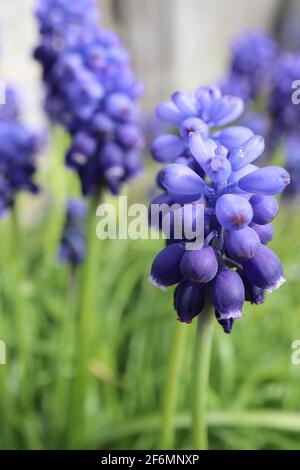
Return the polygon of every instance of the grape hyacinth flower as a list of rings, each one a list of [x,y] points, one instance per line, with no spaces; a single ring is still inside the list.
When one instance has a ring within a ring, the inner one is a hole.
[[[281,135],[288,135],[295,132],[299,132],[300,128],[300,113],[299,106],[294,103],[293,104],[292,95],[294,91],[293,86],[294,81],[299,80],[300,74],[300,54],[292,53],[283,53],[278,60],[272,78],[272,88],[269,99],[269,111],[274,124]]]
[[[89,26],[96,26],[99,21],[99,13],[96,0],[78,0],[71,2],[68,0],[37,0],[36,13],[41,25],[41,31],[50,35],[52,35],[54,41],[66,36],[66,27],[70,29],[74,35],[74,30]]]
[[[35,50],[35,56],[42,66],[44,82],[46,86],[45,108],[52,120],[64,126],[71,136],[71,145],[66,154],[66,165],[77,172],[80,179],[83,196],[96,195],[104,188],[108,187],[113,194],[119,194],[123,183],[140,174],[142,170],[140,151],[144,144],[141,117],[137,102],[143,91],[143,87],[134,76],[128,52],[117,35],[98,27],[97,17],[94,13],[96,6],[94,0],[83,0],[75,3],[63,0],[41,0],[41,6],[36,13],[40,23],[41,45]],[[61,40],[57,41],[56,29]]]
[[[197,136],[206,138],[210,135],[213,140],[207,141],[206,139],[203,144],[218,147],[219,158],[222,158],[222,152],[227,150],[222,146],[227,144],[228,148],[237,148],[242,144],[246,142],[253,136],[253,132],[247,128],[233,126],[217,131],[211,134],[212,129],[220,128],[235,121],[240,116],[243,111],[244,107],[243,101],[239,98],[228,95],[222,95],[220,89],[214,85],[209,87],[201,87],[194,93],[189,93],[177,92],[173,94],[171,100],[161,103],[157,109],[157,116],[165,123],[169,124],[171,133],[162,135],[156,138],[152,145],[152,154],[154,159],[159,163],[176,162],[182,163],[184,161],[192,168],[196,169],[201,174],[203,170],[198,160],[194,158],[190,137],[193,133]],[[175,127],[176,133],[172,132]]]
[[[278,143],[278,134],[273,125],[271,117],[266,109],[268,98],[272,85],[273,72],[278,58],[278,48],[276,42],[268,33],[257,31],[249,31],[234,40],[231,50],[231,55],[229,69],[227,76],[220,80],[220,86],[223,93],[233,94],[242,98],[245,103],[245,112],[241,117],[239,121],[240,125],[247,127],[255,133],[265,137],[267,147],[264,156],[264,162],[268,161],[270,157],[273,153]]]
[[[272,67],[277,55],[277,45],[270,35],[257,31],[249,31],[236,39],[233,43],[232,47],[230,69],[228,76],[221,82],[222,91],[228,93],[232,93],[243,98],[245,100],[253,100],[263,93],[270,82]]]
[[[0,217],[5,216],[9,210],[13,208],[17,194],[22,191],[27,191],[34,194],[38,192],[38,187],[34,180],[34,176],[36,169],[36,155],[43,145],[43,137],[42,133],[34,131],[22,123],[20,116],[20,107],[19,98],[14,88],[9,86],[6,88],[5,104],[0,105]]]
[[[87,207],[84,201],[80,199],[69,199],[67,203],[66,212],[66,218],[59,250],[59,260],[63,263],[70,263],[73,267],[84,262],[86,255],[86,229],[85,225],[86,217]]]
[[[273,77],[272,87],[268,104],[268,111],[272,121],[271,134],[274,142],[283,144],[283,148],[286,161],[286,165],[292,177],[292,184],[288,187],[284,193],[284,197],[293,197],[299,194],[300,187],[299,183],[300,177],[300,170],[298,152],[300,125],[300,117],[299,104],[294,101],[294,92],[297,99],[300,93],[296,90],[293,82],[299,80],[300,74],[300,54],[294,53],[282,53],[277,62]]]
[[[224,95],[215,87],[202,87],[192,94],[175,93],[170,101],[158,106],[158,116],[174,126],[176,132],[160,136],[153,142],[153,154],[156,161],[170,163],[159,172],[158,184],[165,191],[154,202],[162,201],[169,205],[172,212],[172,203],[178,203],[183,210],[187,203],[194,205],[204,204],[204,246],[188,249],[187,240],[170,238],[165,248],[158,254],[153,263],[150,278],[151,282],[163,289],[178,283],[174,297],[174,305],[180,321],[189,323],[203,311],[204,306],[213,305],[216,317],[226,333],[230,333],[235,320],[242,317],[242,310],[245,301],[258,304],[264,302],[264,293],[278,288],[284,281],[283,268],[277,255],[265,245],[273,238],[272,221],[278,213],[278,205],[273,196],[283,191],[290,181],[290,176],[284,168],[273,166],[258,168],[254,161],[264,153],[264,139],[244,126],[226,126],[239,118],[243,110],[243,103],[240,98]]]
[[[4,122],[5,121],[13,121],[19,119],[20,115],[20,97],[19,97],[16,89],[8,84],[5,89],[5,103],[0,105],[0,121]]]
[[[284,193],[284,197],[292,197],[296,196],[300,194],[300,139],[299,135],[295,134],[291,134],[290,136],[287,136],[285,144],[286,161],[286,165],[288,170],[291,175],[291,183],[286,189]]]

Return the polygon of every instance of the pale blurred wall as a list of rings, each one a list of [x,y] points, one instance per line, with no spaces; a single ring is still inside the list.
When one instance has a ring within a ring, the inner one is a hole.
[[[118,18],[126,35],[128,44],[135,60],[136,68],[142,79],[147,84],[147,103],[150,107],[156,100],[167,96],[175,89],[193,89],[201,84],[205,84],[217,79],[222,73],[226,65],[229,51],[228,47],[233,37],[246,29],[265,29],[272,26],[280,0],[105,0],[112,6],[117,6]]]
[[[246,29],[268,27],[272,22],[279,0],[99,0],[102,12],[102,23],[108,27],[115,26],[123,36],[132,53],[138,76],[145,82],[147,89],[145,100],[148,109],[153,108],[159,100],[165,98],[175,89],[190,89],[209,82],[219,77],[224,69],[228,52],[228,46],[233,36]],[[0,43],[1,47],[0,58],[0,79],[11,80],[20,85],[23,92],[27,117],[30,121],[38,122],[42,119],[40,110],[41,96],[41,87],[39,81],[39,67],[31,58],[31,52],[37,41],[36,25],[33,16],[34,0],[0,0]]]
[[[42,89],[39,81],[40,71],[38,65],[32,60],[32,51],[34,46],[37,42],[37,35],[36,26],[33,15],[35,0],[0,0],[0,79],[6,82],[11,82],[19,88],[25,115],[28,122],[39,125],[44,118],[40,105],[42,97]]]

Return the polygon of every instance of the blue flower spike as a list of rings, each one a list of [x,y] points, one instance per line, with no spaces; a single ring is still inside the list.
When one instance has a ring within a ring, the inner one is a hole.
[[[205,305],[214,306],[216,318],[226,333],[231,333],[235,320],[242,318],[243,303],[259,304],[264,302],[266,292],[279,288],[284,281],[284,270],[278,257],[267,245],[274,237],[272,222],[278,213],[278,204],[274,196],[282,192],[290,182],[290,175],[284,168],[273,166],[260,168],[254,164],[263,153],[265,148],[264,138],[246,127],[234,124],[244,109],[243,99],[223,94],[216,86],[199,88],[195,93],[175,93],[170,101],[162,103],[158,108],[157,115],[170,126],[170,131],[156,138],[152,147],[153,156],[156,161],[167,165],[160,170],[158,180],[162,193],[154,201],[166,201],[173,215],[171,206],[175,201],[181,208],[181,217],[191,230],[194,218],[184,219],[184,211],[188,204],[196,208],[198,204],[204,204],[204,245],[191,248],[190,240],[185,239],[185,229],[182,233],[182,239],[174,238],[174,231],[170,230],[167,246],[154,260],[150,279],[154,284],[164,288],[177,284],[174,295],[174,306],[180,321],[189,323],[202,312]],[[272,55],[272,44],[266,39],[266,56]]]

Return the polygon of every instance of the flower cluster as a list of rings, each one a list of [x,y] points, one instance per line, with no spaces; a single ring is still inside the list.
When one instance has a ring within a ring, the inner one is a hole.
[[[278,288],[284,281],[283,269],[278,256],[266,246],[273,238],[272,222],[278,211],[277,201],[273,196],[282,191],[290,181],[288,171],[276,166],[259,168],[252,163],[264,152],[264,139],[243,126],[225,126],[236,120],[243,111],[243,101],[239,98],[222,94],[217,87],[203,87],[191,94],[176,92],[171,101],[161,104],[157,110],[159,117],[175,127],[176,133],[160,136],[153,142],[153,155],[156,160],[162,162],[172,162],[159,172],[158,180],[160,187],[166,191],[159,198],[168,203],[172,212],[172,203],[178,203],[183,209],[187,203],[194,205],[201,204],[205,206],[204,228],[205,240],[203,247],[191,250],[187,248],[186,240],[169,239],[166,247],[156,257],[152,266],[150,280],[161,289],[178,283],[174,296],[174,304],[180,321],[189,322],[202,311],[205,303],[212,303],[218,320],[226,332],[230,333],[234,320],[241,317],[244,300],[258,304],[264,302],[264,293]]]
[[[81,182],[83,195],[96,194],[107,185],[114,195],[120,193],[121,184],[140,173],[141,169],[140,150],[143,145],[143,135],[139,110],[136,102],[144,89],[133,74],[129,55],[118,36],[112,33],[98,28],[94,14],[95,2],[91,0],[82,0],[78,2],[67,2],[63,0],[48,0],[40,3],[44,7],[37,10],[38,18],[40,22],[41,44],[35,51],[35,56],[43,68],[43,76],[47,91],[45,107],[52,120],[57,121],[63,125],[71,135],[72,142],[66,156],[66,165],[77,171]]]
[[[14,205],[17,194],[21,191],[37,192],[38,188],[33,178],[36,170],[35,158],[36,154],[40,149],[43,143],[42,134],[33,131],[23,124],[20,119],[19,99],[15,90],[11,87],[7,87],[5,95],[5,104],[0,105],[0,217],[5,215]]]
[[[71,2],[68,0],[37,0],[36,14],[40,22],[41,28],[41,32],[52,36],[53,41],[60,41],[73,34],[73,37],[82,27],[91,26],[97,26],[99,19],[99,13],[96,0],[78,0]],[[66,34],[66,28],[68,28],[68,34]]]
[[[239,121],[242,125],[248,127],[254,132],[265,137],[267,146],[264,156],[264,161],[269,161],[279,144],[283,144],[284,153],[293,182],[283,194],[291,197],[297,195],[299,186],[296,182],[300,179],[298,174],[300,165],[295,161],[300,159],[300,154],[297,150],[295,143],[297,139],[296,136],[300,129],[299,122],[300,117],[299,106],[293,102],[292,96],[294,92],[299,99],[299,94],[292,83],[300,78],[300,55],[295,53],[280,52],[274,40],[268,35],[264,33],[256,33],[252,32],[244,35],[237,39],[232,48],[232,55],[229,75],[221,82],[222,92],[233,93],[246,101],[247,107],[246,111]]]
[[[291,183],[284,192],[284,197],[294,197],[300,194],[300,138],[299,134],[293,133],[288,136],[285,143],[286,165],[287,169],[291,176]]]
[[[235,40],[232,47],[232,54],[229,74],[222,84],[222,91],[228,93],[235,93],[235,95],[240,96],[245,100],[249,100],[254,99],[262,93],[268,85],[270,80],[270,73],[277,55],[277,46],[274,40],[266,33],[250,31]]]
[[[278,59],[272,78],[272,87],[268,104],[268,110],[272,123],[273,142],[277,142],[282,141],[288,168],[292,177],[293,183],[284,194],[287,196],[294,196],[299,194],[300,186],[299,187],[300,177],[300,153],[298,149],[300,126],[300,108],[298,103],[293,100],[294,92],[296,100],[299,99],[299,92],[295,87],[294,82],[300,79],[300,54],[284,53]]]
[[[59,258],[62,263],[70,263],[73,267],[84,262],[86,255],[86,236],[85,223],[87,207],[84,201],[80,199],[69,199],[67,203],[66,212],[66,218],[59,250]]]
[[[300,79],[300,54],[285,53],[280,56],[277,62],[272,78],[272,88],[269,99],[269,110],[273,121],[277,126],[282,134],[288,134],[300,130],[300,108],[292,101],[292,95],[295,90],[293,87],[293,82]]]

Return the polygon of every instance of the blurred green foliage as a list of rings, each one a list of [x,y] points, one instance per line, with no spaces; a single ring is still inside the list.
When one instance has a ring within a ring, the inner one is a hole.
[[[162,245],[163,241],[97,240],[88,271],[83,267],[77,274],[57,262],[57,247],[62,228],[65,197],[79,193],[77,182],[63,166],[64,139],[58,134],[52,158],[41,172],[41,182],[46,189],[37,202],[33,197],[22,196],[16,212],[0,222],[0,339],[7,343],[7,365],[0,365],[0,448],[27,449],[79,448],[98,449],[148,449],[160,447],[161,407],[172,336],[178,325],[172,304],[172,292],[161,292],[148,283],[147,277],[153,258]],[[296,202],[291,205],[282,202],[282,210],[275,224],[276,236],[272,246],[282,259],[288,281],[268,298],[263,306],[247,306],[243,320],[236,322],[232,335],[227,336],[217,327],[213,344],[208,417],[210,449],[300,449],[300,367],[291,364],[292,342],[300,337],[300,209]],[[192,356],[196,322],[186,327],[183,364],[179,371],[175,448],[191,448],[191,402]],[[88,300],[82,305],[84,278],[89,275]],[[73,400],[75,386],[79,392],[77,400]],[[81,361],[81,376],[78,380],[78,365]]]

